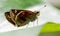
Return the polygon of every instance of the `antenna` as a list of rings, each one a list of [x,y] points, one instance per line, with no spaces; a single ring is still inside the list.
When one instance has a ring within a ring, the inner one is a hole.
[[[39,18],[37,16],[37,23],[36,23],[38,27],[39,22],[38,24],[38,22]],[[46,6],[45,4],[44,6],[40,8],[40,10],[45,8]]]

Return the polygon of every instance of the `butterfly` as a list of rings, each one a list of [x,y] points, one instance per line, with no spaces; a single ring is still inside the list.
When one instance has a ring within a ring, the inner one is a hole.
[[[25,10],[13,9],[9,10],[11,11],[5,12],[5,16],[8,21],[14,25],[18,27],[24,26],[25,25],[29,23],[30,22],[36,21],[35,20],[39,17],[37,17],[39,13],[39,11],[35,11]]]

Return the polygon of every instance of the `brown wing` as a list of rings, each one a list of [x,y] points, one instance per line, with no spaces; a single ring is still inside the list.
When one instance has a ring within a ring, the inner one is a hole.
[[[5,12],[5,15],[8,21],[12,23],[14,25],[19,26],[17,27],[22,26],[23,26],[29,23],[30,21],[35,20],[36,16],[35,14],[39,13],[37,11],[36,13],[28,10],[20,10],[12,9],[11,11],[7,12]],[[13,15],[14,15],[14,16],[13,17]],[[15,22],[16,22],[16,23],[15,24]]]
[[[8,21],[14,25],[16,24],[11,20],[11,18],[9,12],[5,12],[5,16]]]

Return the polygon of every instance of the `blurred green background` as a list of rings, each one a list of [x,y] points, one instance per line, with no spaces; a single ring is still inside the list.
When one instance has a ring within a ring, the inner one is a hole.
[[[1,4],[0,9],[2,11],[12,9],[24,9],[35,5],[43,3],[42,2],[42,0],[0,0],[0,6]]]

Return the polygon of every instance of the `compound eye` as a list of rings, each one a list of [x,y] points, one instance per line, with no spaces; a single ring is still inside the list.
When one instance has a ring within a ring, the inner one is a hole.
[[[38,11],[37,13],[39,13]]]

